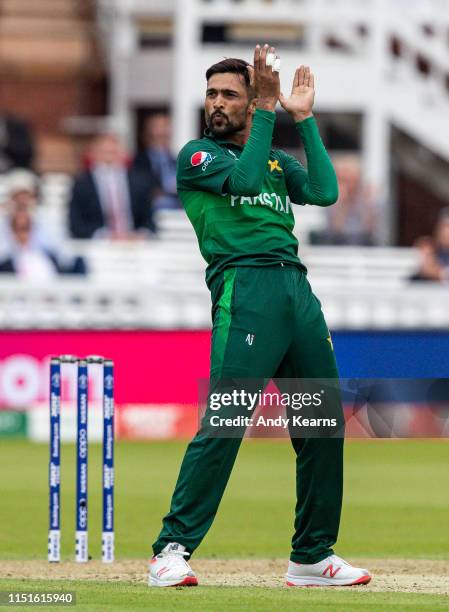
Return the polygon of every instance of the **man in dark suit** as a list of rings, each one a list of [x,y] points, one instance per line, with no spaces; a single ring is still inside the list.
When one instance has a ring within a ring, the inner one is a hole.
[[[133,167],[140,173],[144,175],[150,183],[156,184],[153,194],[153,210],[183,208],[177,196],[176,179],[176,159],[170,150],[171,130],[171,121],[168,114],[158,113],[147,118],[144,125],[143,134],[143,142],[144,148],[135,158]]]
[[[118,239],[132,239],[149,236],[155,232],[151,199],[151,188],[147,179],[134,169],[129,169],[126,162],[126,155],[117,134],[102,134],[95,139],[91,151],[91,167],[75,178],[69,208],[69,228],[71,237],[85,239],[96,237],[104,237]]]
[[[0,174],[15,168],[31,168],[34,154],[34,146],[31,132],[28,125],[20,118],[0,111]]]

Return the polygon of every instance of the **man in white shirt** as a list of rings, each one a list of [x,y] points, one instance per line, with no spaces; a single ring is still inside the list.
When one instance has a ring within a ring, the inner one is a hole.
[[[52,225],[39,208],[38,199],[38,181],[36,176],[28,170],[18,169],[9,173],[6,180],[7,198],[3,206],[2,215],[0,219],[0,272],[13,274],[27,281],[37,282],[49,280],[57,274],[85,274],[87,270],[83,259],[69,253],[62,242],[57,228]]]
[[[16,208],[10,212],[7,221],[10,231],[10,237],[8,247],[0,257],[0,273],[14,274],[19,278],[28,282],[37,283],[53,280],[58,274],[85,274],[87,270],[84,260],[80,257],[72,257],[68,258],[44,245],[35,230],[32,213],[25,208]]]

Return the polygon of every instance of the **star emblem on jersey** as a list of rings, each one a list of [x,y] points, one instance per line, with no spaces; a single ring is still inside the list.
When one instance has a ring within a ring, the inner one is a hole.
[[[201,151],[194,153],[191,157],[191,165],[195,167],[201,165],[207,161],[211,161],[213,156],[209,153],[202,151]]]
[[[274,170],[278,170],[280,172],[282,172],[282,168],[279,166],[279,162],[276,158],[276,160],[268,160],[268,164],[270,167],[270,172],[271,174]]]

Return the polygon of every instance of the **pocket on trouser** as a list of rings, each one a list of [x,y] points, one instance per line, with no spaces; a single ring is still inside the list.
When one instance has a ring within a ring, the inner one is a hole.
[[[304,279],[298,298],[295,321],[295,339],[291,351],[291,358],[297,365],[302,378],[319,378],[328,379],[338,378],[338,371],[330,333],[321,308],[321,302],[313,293],[307,279]]]
[[[329,331],[322,308],[322,304],[318,297],[314,293],[310,284],[306,276],[304,274],[304,285],[302,289],[302,298],[305,312],[304,323],[306,328],[310,329],[310,333],[316,338],[321,338],[329,342],[332,349],[333,349]]]

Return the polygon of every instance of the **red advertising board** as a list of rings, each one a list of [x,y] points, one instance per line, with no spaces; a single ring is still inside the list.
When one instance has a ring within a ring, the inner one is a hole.
[[[2,332],[0,338],[0,408],[31,411],[29,422],[33,439],[45,439],[47,435],[47,410],[49,387],[49,360],[52,355],[71,354],[79,356],[102,355],[115,360],[115,376],[116,426],[119,437],[135,439],[190,437],[196,430],[198,421],[197,410],[199,378],[208,378],[210,331],[58,331],[46,331]],[[72,366],[63,366],[62,379],[62,396],[72,408],[76,397],[75,371]],[[101,397],[101,371],[94,366],[90,381],[89,398],[94,401],[92,409]],[[73,427],[67,438],[73,436]]]
[[[0,407],[28,408],[30,404],[45,400],[48,396],[48,361],[51,355],[70,354],[84,356],[92,354],[105,356],[115,361],[115,395],[117,404],[196,404],[198,395],[198,380],[207,377],[209,372],[209,353],[210,331],[35,331],[13,332],[1,332],[0,343]]]
[[[55,331],[14,331],[0,332],[0,409],[24,410],[28,412],[28,433],[34,440],[44,440],[48,435],[49,360],[52,355],[71,354],[82,356],[93,354],[112,358],[115,363],[116,428],[119,437],[135,439],[190,437],[198,427],[198,401],[200,385],[204,395],[204,381],[209,376],[210,332],[206,330],[194,331]],[[395,428],[403,435],[432,437],[447,436],[447,414],[442,415],[421,405],[409,405],[397,416]],[[74,415],[70,416],[70,410],[74,410],[76,395],[76,372],[72,365],[63,366],[62,379],[62,397],[70,409],[65,411],[68,422],[66,439],[74,438]],[[91,366],[89,394],[92,417],[101,410],[102,374],[100,366]],[[361,437],[372,435],[361,410],[356,416],[347,411],[347,435]],[[96,435],[98,439],[101,433],[101,419],[97,419]]]

